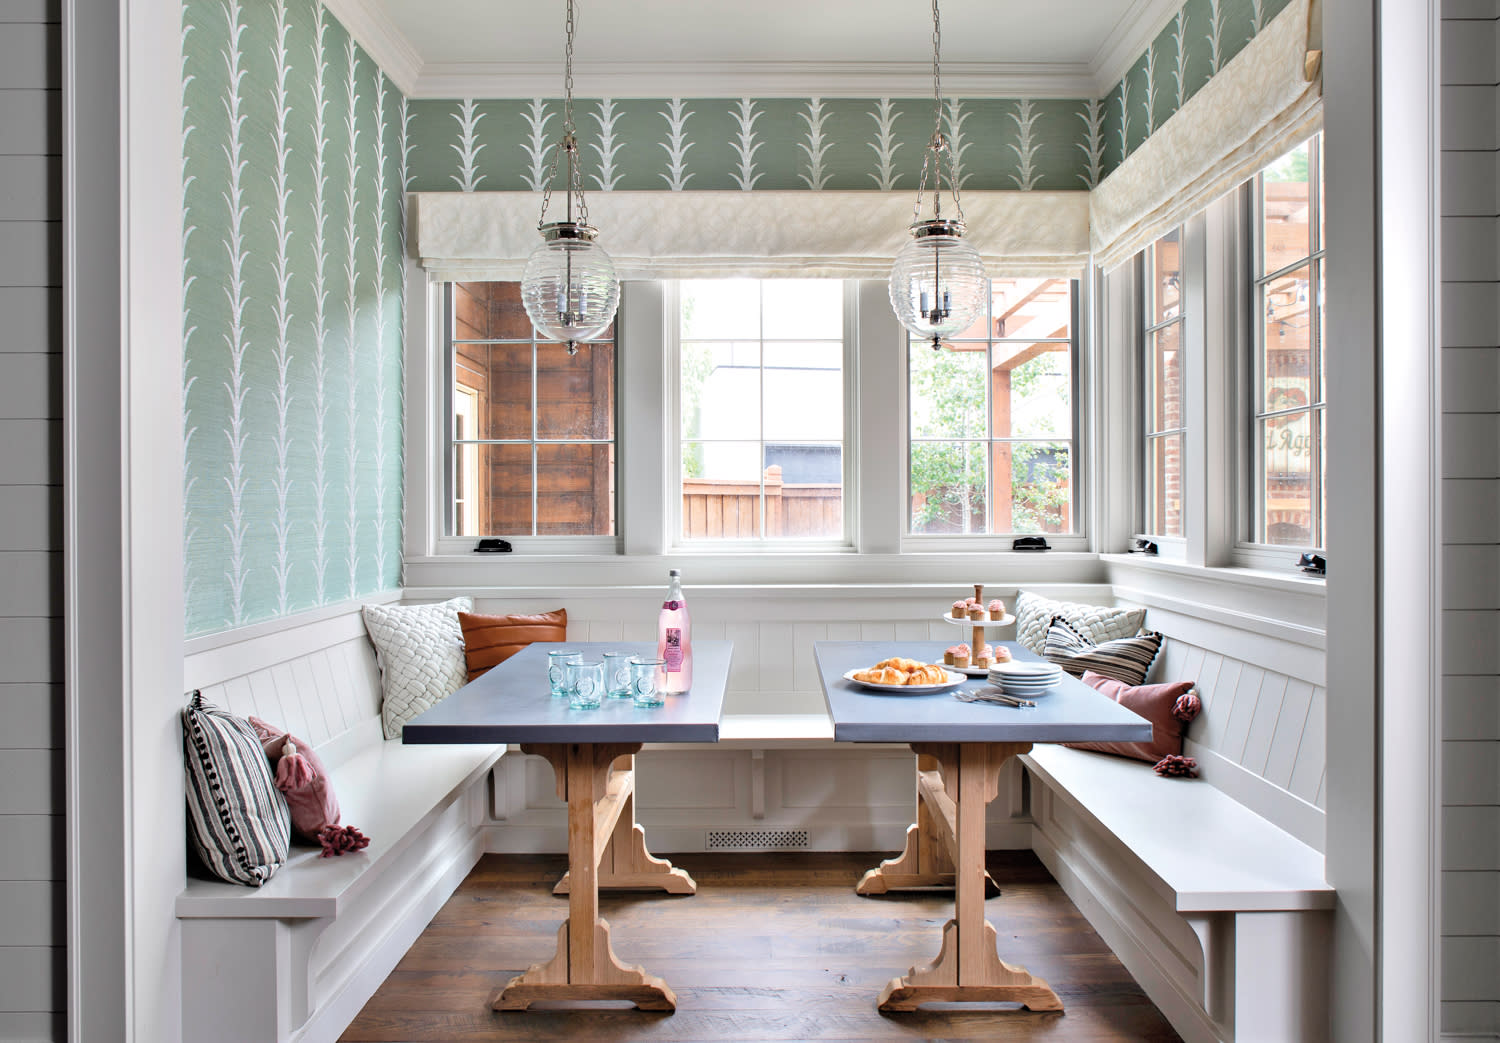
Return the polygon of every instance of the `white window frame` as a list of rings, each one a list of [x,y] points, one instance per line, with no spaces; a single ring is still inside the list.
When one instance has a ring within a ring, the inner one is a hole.
[[[1134,538],[1147,540],[1157,545],[1159,556],[1180,560],[1187,557],[1187,538],[1193,514],[1203,509],[1198,492],[1191,484],[1188,465],[1188,443],[1192,435],[1189,425],[1188,364],[1189,317],[1192,312],[1189,296],[1188,253],[1188,230],[1186,221],[1176,227],[1179,255],[1179,281],[1177,313],[1170,319],[1153,324],[1147,298],[1155,292],[1147,261],[1160,237],[1133,258],[1135,288],[1136,372],[1137,376],[1139,425],[1136,433],[1139,455],[1136,523],[1140,527]],[[1151,502],[1150,484],[1153,471],[1150,449],[1153,439],[1172,434],[1180,435],[1181,441],[1179,487],[1181,498],[1181,534],[1173,536],[1152,531],[1146,524]],[[1179,369],[1182,401],[1179,428],[1151,431],[1151,383],[1153,368],[1148,364],[1153,334],[1173,324],[1178,326]]]
[[[666,478],[668,501],[666,543],[670,553],[692,557],[712,554],[849,553],[857,550],[856,531],[859,499],[858,420],[858,282],[841,279],[843,322],[842,381],[842,536],[829,539],[683,539],[682,528],[681,303],[681,279],[663,282],[663,299],[669,320],[666,331],[666,400],[671,423]]]
[[[1258,270],[1263,229],[1257,189],[1261,179],[1259,172],[1238,190],[1238,203],[1242,217],[1241,263],[1244,273],[1237,288],[1243,314],[1241,326],[1236,403],[1236,475],[1233,562],[1243,567],[1302,575],[1295,564],[1302,553],[1327,554],[1325,547],[1269,544],[1255,541],[1263,490],[1257,463],[1257,414],[1255,402],[1262,329],[1257,310],[1259,284],[1304,264],[1326,271],[1326,229],[1307,259],[1263,276]],[[1316,230],[1319,211],[1326,201],[1311,191],[1309,226]],[[1309,278],[1309,315],[1318,312],[1319,280]],[[1309,402],[1309,414],[1326,413],[1326,388],[1319,387],[1323,395],[1316,406]],[[1321,130],[1307,140],[1317,140],[1318,165],[1322,164]],[[1326,542],[1326,498],[1315,507],[1324,520]],[[1320,351],[1324,350],[1323,329],[1317,330]],[[1321,464],[1315,461],[1314,475],[1320,474]]]
[[[1072,456],[1074,533],[915,534],[910,532],[910,474],[911,468],[910,363],[914,340],[901,329],[900,376],[897,386],[903,447],[901,467],[900,546],[903,553],[979,552],[1012,553],[1025,557],[1037,557],[1033,552],[1011,552],[1012,541],[1023,536],[1042,535],[1052,551],[1082,552],[1091,550],[1089,530],[1090,488],[1087,453],[1088,440],[1081,403],[1086,394],[1084,329],[1088,327],[1084,277],[1070,278],[1072,296],[1070,361],[1071,393],[1070,451]],[[1047,439],[1015,439],[1010,441],[1041,442]],[[990,439],[985,444],[994,445],[996,440]]]
[[[607,535],[546,535],[487,533],[483,537],[449,535],[447,531],[450,507],[448,481],[452,464],[451,420],[453,387],[453,359],[449,350],[452,325],[452,295],[449,287],[460,282],[515,281],[477,279],[435,279],[436,339],[434,343],[440,374],[437,390],[438,458],[432,492],[437,501],[434,519],[437,526],[435,545],[437,555],[472,555],[480,538],[503,538],[512,545],[512,553],[554,555],[614,555],[623,550],[623,498],[621,436],[623,424],[621,404],[619,335],[625,319],[623,305],[616,321],[615,360],[615,533]],[[537,483],[534,468],[532,490],[533,520],[536,512]],[[535,371],[533,367],[532,383],[533,419],[535,423]],[[580,352],[590,350],[585,344],[579,347]]]

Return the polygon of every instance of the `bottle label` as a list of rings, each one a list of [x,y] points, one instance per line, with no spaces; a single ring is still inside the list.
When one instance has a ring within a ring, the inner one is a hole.
[[[665,672],[670,673],[680,672],[683,658],[681,643],[681,628],[666,628],[666,645],[663,656]]]

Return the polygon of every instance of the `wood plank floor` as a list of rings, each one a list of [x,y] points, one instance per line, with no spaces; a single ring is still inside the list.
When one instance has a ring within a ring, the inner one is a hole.
[[[1031,852],[996,852],[988,864],[1003,893],[986,904],[987,916],[997,929],[1002,956],[1047,979],[1067,1007],[1065,1014],[963,1007],[881,1015],[874,1003],[885,981],[937,956],[940,926],[952,915],[951,892],[858,898],[852,889],[862,873],[886,855],[853,853],[687,854],[669,856],[698,881],[699,895],[605,894],[600,899],[620,959],[666,979],[678,996],[678,1011],[670,1015],[625,1009],[489,1011],[485,1001],[495,987],[553,953],[557,927],[566,914],[566,899],[549,894],[566,861],[554,856],[485,856],[343,1035],[344,1041],[595,1040],[984,1040],[1177,1041],[1177,1035]]]

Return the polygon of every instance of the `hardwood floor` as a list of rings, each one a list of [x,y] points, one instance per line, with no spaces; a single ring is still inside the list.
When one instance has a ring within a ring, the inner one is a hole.
[[[698,881],[698,895],[604,894],[600,900],[618,958],[664,978],[676,992],[679,1010],[670,1015],[625,1009],[489,1011],[485,1002],[495,987],[552,953],[567,901],[549,893],[566,864],[561,856],[487,856],[451,898],[341,1038],[346,1041],[595,1040],[869,1040],[873,1039],[1175,1041],[1180,1038],[1030,852],[996,852],[988,860],[1003,895],[986,902],[986,915],[998,932],[1001,956],[1047,979],[1068,1007],[1064,1014],[1020,1010],[934,1009],[882,1016],[875,999],[888,979],[936,957],[941,926],[952,914],[952,894],[902,894],[865,898],[854,895],[854,884],[887,854],[682,854],[669,857]]]

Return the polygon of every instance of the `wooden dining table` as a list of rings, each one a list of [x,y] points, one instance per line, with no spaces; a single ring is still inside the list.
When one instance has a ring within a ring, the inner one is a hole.
[[[686,872],[651,854],[635,815],[634,756],[646,742],[716,742],[733,648],[728,641],[694,642],[693,683],[688,693],[666,696],[663,707],[637,708],[632,700],[606,698],[596,710],[572,710],[567,699],[550,695],[547,651],[564,648],[581,651],[586,659],[599,659],[606,650],[654,657],[654,643],[538,643],[529,646],[404,725],[403,743],[517,743],[524,753],[542,755],[553,767],[559,797],[568,807],[568,871],[553,891],[569,895],[568,915],[559,929],[555,956],[498,987],[489,1000],[493,1010],[524,1010],[537,1001],[624,1000],[646,1010],[675,1010],[676,997],[667,983],[638,966],[623,965],[612,951],[608,922],[599,915],[599,889],[660,890],[676,895],[696,893],[696,884]]]
[[[1057,689],[1035,699],[1036,707],[1020,708],[955,699],[953,688],[922,694],[875,690],[845,678],[846,673],[894,656],[941,663],[945,645],[940,642],[814,642],[819,674],[836,741],[909,743],[915,754],[916,822],[908,829],[904,852],[866,873],[855,890],[864,896],[908,888],[953,887],[956,913],[943,927],[940,951],[932,963],[890,980],[877,1000],[880,1011],[910,1011],[927,1002],[1016,1003],[1035,1011],[1064,1009],[1053,987],[1021,966],[1008,963],[998,954],[996,929],[985,919],[985,806],[998,795],[1000,773],[1009,759],[1029,751],[1035,742],[1150,741],[1151,723],[1065,673]],[[1018,661],[1040,658],[1015,642],[1003,642]],[[990,687],[983,676],[958,686],[970,689]]]

